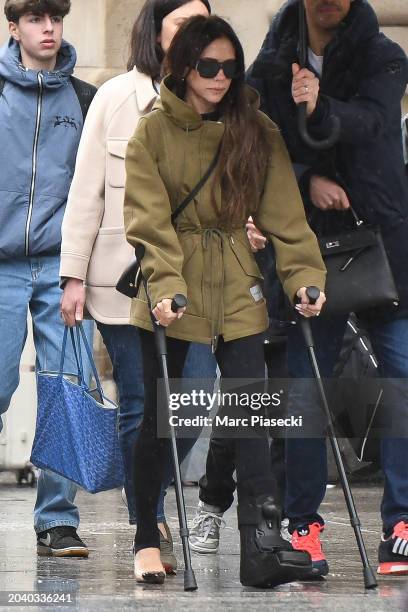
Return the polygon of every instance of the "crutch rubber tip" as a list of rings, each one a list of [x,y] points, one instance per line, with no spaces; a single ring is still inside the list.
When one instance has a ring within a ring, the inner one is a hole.
[[[363,568],[364,581],[365,589],[373,589],[377,587],[377,582],[373,571],[371,567],[369,566]]]
[[[197,590],[198,588],[195,576],[193,569],[187,569],[184,573],[184,591],[189,592]]]

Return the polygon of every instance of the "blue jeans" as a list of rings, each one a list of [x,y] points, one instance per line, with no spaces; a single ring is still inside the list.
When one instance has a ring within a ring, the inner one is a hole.
[[[290,530],[295,529],[303,524],[316,521],[323,524],[323,518],[317,513],[325,494],[327,479],[327,460],[325,439],[286,439],[286,472],[287,484],[285,506],[286,514],[290,521]],[[381,440],[381,458],[385,481],[381,510],[384,532],[388,532],[401,520],[408,521],[408,438],[397,439],[385,438]],[[408,378],[408,318],[385,323],[370,325],[368,332],[374,351],[379,362],[379,373],[382,378]],[[323,377],[331,377],[338,357],[347,322],[347,317],[332,317],[327,320],[323,318],[311,320],[318,364]],[[299,326],[292,326],[289,332],[288,353],[289,376],[300,378],[311,378],[313,375],[304,341]],[[408,405],[397,408],[408,412]],[[316,408],[321,411],[320,405]]]
[[[43,370],[58,371],[64,326],[60,314],[59,306],[61,295],[59,287],[59,255],[0,260],[0,336],[1,340],[0,363],[0,415],[8,409],[13,394],[19,384],[19,365],[27,334],[27,312],[29,307],[32,318],[34,343],[36,351],[36,371]],[[37,533],[56,526],[67,525],[77,528],[79,523],[79,513],[74,501],[77,488],[72,482],[49,471],[41,471],[38,483],[37,498],[34,513],[34,527]],[[70,345],[66,357],[66,368],[73,372],[77,370]],[[88,338],[92,339],[93,322],[86,322],[85,327]],[[2,425],[0,416],[0,430]]]
[[[119,416],[119,436],[125,468],[125,488],[128,506],[129,524],[136,524],[136,510],[134,490],[132,478],[133,452],[143,417],[144,405],[143,376],[141,350],[138,329],[131,325],[108,325],[97,321],[97,327],[101,334],[111,360],[113,369],[113,377],[117,387],[120,411]],[[209,346],[192,344],[189,351],[183,373],[183,377],[194,378],[215,378],[216,364]],[[157,522],[165,521],[164,502],[165,491],[172,478],[172,470],[170,465],[167,480],[159,498],[157,513]],[[187,439],[179,441],[179,450],[181,458],[186,455],[194,443],[195,439]]]

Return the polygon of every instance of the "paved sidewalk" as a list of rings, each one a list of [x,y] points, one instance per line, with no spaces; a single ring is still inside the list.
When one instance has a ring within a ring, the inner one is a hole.
[[[364,592],[361,568],[352,530],[349,525],[341,490],[337,487],[328,491],[322,510],[328,523],[324,536],[326,553],[330,566],[330,574],[324,582],[296,583],[267,591],[242,588],[238,580],[239,550],[235,508],[227,513],[227,528],[222,531],[220,555],[207,557],[193,555],[193,559],[199,590],[194,594],[183,593],[183,574],[168,579],[164,587],[147,587],[136,584],[133,577],[131,548],[133,531],[127,523],[126,510],[117,491],[92,496],[81,492],[78,496],[82,519],[80,533],[92,552],[88,560],[37,558],[31,516],[36,490],[15,486],[12,474],[1,474],[0,479],[0,591],[70,592],[76,594],[78,609],[98,612],[142,609],[149,611],[167,610],[171,612],[182,610],[240,610],[261,612],[265,610],[299,612],[323,611],[338,612],[408,612],[408,577],[379,579],[379,589],[371,592]],[[360,511],[370,558],[376,570],[376,553],[379,537],[379,520],[377,512],[380,499],[380,488],[355,486],[354,491],[357,505]],[[172,488],[167,497],[168,520],[174,534],[178,531],[174,495]],[[189,488],[186,493],[189,516],[193,514],[197,499],[197,489]],[[57,608],[45,605],[41,608],[26,608],[8,607],[9,610],[52,610]],[[182,559],[181,548],[177,542],[176,547],[179,558]],[[66,606],[57,610],[74,610],[74,606]]]

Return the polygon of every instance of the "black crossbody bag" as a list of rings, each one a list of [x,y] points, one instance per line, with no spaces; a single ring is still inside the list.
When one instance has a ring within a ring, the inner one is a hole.
[[[322,312],[322,316],[334,314],[358,313],[369,309],[394,305],[398,305],[399,297],[385,249],[380,229],[374,226],[364,224],[358,217],[355,211],[351,208],[355,223],[355,227],[347,232],[322,237],[318,239],[321,253],[327,269],[326,293],[327,301]]]
[[[142,280],[141,267],[141,261],[144,255],[144,246],[140,244],[135,249],[135,261],[128,266],[121,275],[116,285],[116,290],[130,298],[136,298],[139,290],[140,284]],[[217,164],[219,157],[221,145],[220,145],[210,165],[205,173],[200,180],[189,194],[177,207],[173,212],[171,216],[171,221],[173,225],[178,217],[185,209],[190,202],[193,201],[210,177]]]

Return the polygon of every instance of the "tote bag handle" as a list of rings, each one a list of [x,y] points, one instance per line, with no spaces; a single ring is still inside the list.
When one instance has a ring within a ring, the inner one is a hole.
[[[75,337],[73,328],[69,328],[72,345],[77,366],[77,371],[79,384],[86,389],[89,390],[89,385],[85,382],[83,372],[83,364],[81,346],[81,338],[92,370],[95,381],[97,390],[99,394],[101,402],[103,402],[103,393],[98,372],[93,357],[82,323],[77,323],[76,328],[76,340]],[[65,326],[61,354],[59,376],[62,376],[63,372],[65,358],[68,333],[68,326]]]
[[[74,354],[77,367],[77,371],[78,381],[81,386],[84,386],[84,380],[83,373],[82,362],[79,358],[74,336],[73,329],[65,325],[61,352],[60,365],[58,375],[62,377],[64,370],[64,365],[66,352],[66,348],[68,336],[68,328],[69,330]]]

